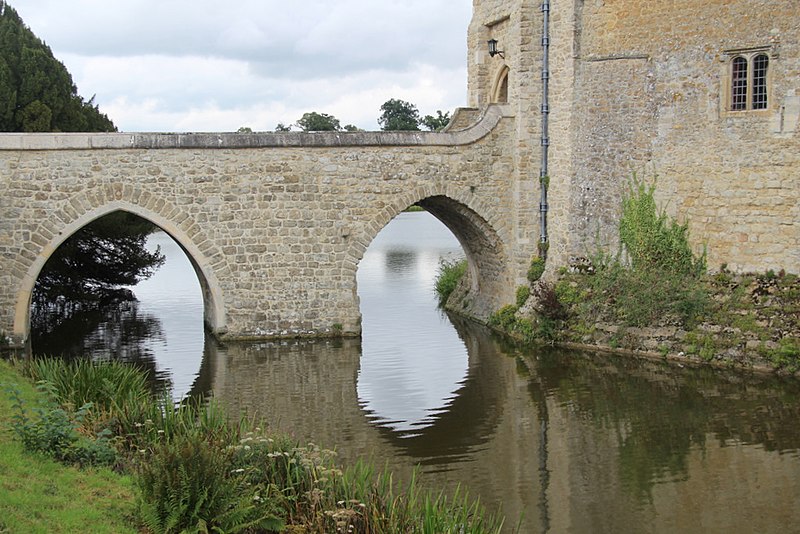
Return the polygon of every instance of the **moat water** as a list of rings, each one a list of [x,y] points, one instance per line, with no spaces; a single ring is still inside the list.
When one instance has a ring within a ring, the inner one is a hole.
[[[504,513],[508,532],[617,532],[799,532],[800,520],[800,384],[794,380],[575,351],[522,349],[503,342],[479,325],[439,312],[432,288],[440,258],[454,259],[464,255],[457,241],[447,229],[427,213],[402,213],[373,241],[359,267],[358,283],[363,319],[362,340],[291,341],[221,346],[203,334],[201,292],[190,264],[176,244],[162,232],[152,236],[150,246],[160,245],[168,260],[155,276],[133,288],[139,300],[106,316],[77,319],[46,338],[34,338],[35,353],[67,352],[131,360],[151,369],[177,400],[189,394],[211,394],[232,408],[267,418],[272,427],[338,451],[342,464],[365,456],[407,478],[418,465],[423,482],[431,488],[451,491],[459,484],[491,509]]]

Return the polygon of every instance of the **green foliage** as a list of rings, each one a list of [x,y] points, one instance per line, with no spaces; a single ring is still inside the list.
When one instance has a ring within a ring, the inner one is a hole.
[[[6,4],[0,14],[0,131],[10,132],[89,131],[116,131],[115,125],[94,105],[94,96],[87,102],[78,93],[71,76],[63,64],[54,58],[51,49],[35,36],[23,22],[15,10]]]
[[[22,443],[26,450],[49,455],[62,462],[83,465],[112,465],[116,459],[116,453],[108,441],[108,433],[104,432],[92,440],[78,434],[77,430],[81,425],[87,413],[92,407],[91,403],[84,404],[76,412],[69,412],[48,399],[52,397],[52,385],[44,382],[38,386],[40,392],[44,394],[42,402],[32,407],[29,412],[27,403],[21,396],[18,389],[12,387],[7,390],[13,400],[13,407],[16,413],[12,417],[12,428]]]
[[[31,453],[24,448],[12,427],[17,410],[13,408],[14,398],[4,393],[13,389],[26,406],[40,405],[43,396],[20,372],[15,360],[0,359],[0,472],[0,532],[17,533],[87,532],[95,534],[118,534],[139,532],[132,520],[134,516],[133,487],[129,478],[106,468],[81,469],[71,465],[66,465],[46,455]]]
[[[580,285],[578,282],[564,278],[563,278],[556,283],[555,290],[558,300],[567,307],[576,305],[586,300],[589,294],[588,290]]]
[[[619,227],[620,239],[628,253],[633,270],[653,270],[664,271],[683,276],[697,276],[704,273],[706,268],[705,253],[696,259],[688,242],[688,224],[681,225],[669,217],[662,211],[658,212],[654,197],[655,183],[647,184],[638,180],[634,174],[629,192],[624,196]]]
[[[341,131],[340,121],[333,116],[325,113],[311,112],[307,112],[297,121],[297,125],[303,132],[324,131]]]
[[[550,181],[550,177],[547,175],[543,175],[545,176],[540,176],[540,185],[545,191],[549,189]],[[544,243],[542,244],[546,244],[548,243]]]
[[[518,287],[516,291],[516,307],[520,308],[525,305],[531,293],[530,286],[524,285]]]
[[[449,124],[451,117],[449,112],[443,113],[439,110],[436,111],[436,116],[426,115],[420,120],[420,124],[424,126],[431,131],[439,131],[445,128]]]
[[[398,99],[390,99],[381,105],[381,114],[377,121],[381,126],[382,130],[387,131],[410,130],[419,130],[420,119],[418,110],[414,104]]]
[[[284,524],[280,519],[262,510],[258,505],[252,490],[246,483],[244,470],[232,469],[233,450],[220,443],[199,434],[178,434],[171,440],[165,439],[152,447],[137,469],[137,485],[140,491],[138,502],[139,513],[146,527],[153,533],[190,532],[242,532],[255,527],[271,530],[281,530]]]
[[[778,347],[774,349],[767,351],[767,358],[771,361],[779,368],[783,368],[790,372],[795,372],[800,370],[800,339],[793,337],[783,337],[778,342]]]
[[[577,275],[567,278],[568,282],[577,282],[580,287],[567,290],[562,283],[559,290],[574,307],[579,316],[598,317],[615,324],[640,327],[658,324],[664,321],[678,322],[690,328],[703,317],[710,303],[708,293],[697,279],[684,277],[672,273],[646,269],[642,270],[629,269],[615,261],[597,269],[595,274]]]
[[[343,471],[334,464],[334,454],[309,444],[306,448],[283,436],[268,437],[243,418],[232,418],[215,403],[201,400],[174,405],[168,397],[158,400],[126,395],[130,403],[115,399],[108,403],[110,419],[117,420],[115,442],[125,440],[127,457],[119,466],[133,469],[139,491],[137,502],[138,518],[150,532],[266,532],[294,528],[304,532],[500,532],[501,519],[487,514],[478,503],[459,491],[451,498],[422,491],[413,478],[407,486],[396,483],[388,470],[377,474],[370,465],[361,462]],[[85,406],[74,419],[62,408],[48,409],[47,447],[56,450],[74,450],[75,436],[86,431],[85,423],[92,406]],[[52,364],[35,363],[27,371],[53,375],[62,365],[65,376],[73,372],[69,364],[56,359]],[[53,397],[70,397],[63,387],[46,384]],[[118,374],[101,374],[111,383],[117,379],[129,380]],[[98,387],[100,399],[115,387]]]
[[[556,289],[581,317],[595,317],[617,325],[643,327],[666,322],[691,327],[703,318],[710,305],[709,294],[699,277],[705,272],[705,255],[694,257],[688,241],[688,227],[677,223],[662,212],[657,211],[654,195],[655,187],[637,180],[634,175],[631,188],[623,199],[622,213],[619,225],[620,237],[630,260],[630,266],[625,265],[619,258],[599,249],[587,267],[583,266],[580,273],[568,277]]]
[[[279,122],[276,126],[274,130],[276,132],[287,132],[291,131],[291,125],[288,125],[288,126],[281,122]]]
[[[466,272],[467,266],[467,260],[453,261],[442,259],[439,263],[437,275],[434,286],[434,290],[438,297],[439,304],[444,305]]]
[[[537,256],[532,258],[529,268],[527,272],[527,278],[530,283],[534,283],[540,279],[543,274],[545,270],[545,266],[546,260],[541,256]]]
[[[513,328],[516,323],[516,314],[518,310],[518,307],[514,305],[506,305],[501,308],[489,316],[489,326],[497,327],[509,331],[513,331]]]
[[[147,373],[128,364],[114,361],[94,362],[87,359],[79,359],[71,361],[49,358],[33,358],[24,362],[24,372],[34,381],[48,383],[52,394],[60,404],[75,406],[91,404],[96,411],[110,411],[120,409],[122,403],[146,402],[151,394],[147,379]]]

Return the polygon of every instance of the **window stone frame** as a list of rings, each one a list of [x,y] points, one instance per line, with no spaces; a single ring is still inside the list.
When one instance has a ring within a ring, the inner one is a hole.
[[[724,50],[722,56],[721,88],[720,109],[722,117],[749,116],[764,114],[769,114],[773,106],[774,99],[772,93],[772,80],[777,54],[772,46],[758,46],[760,47],[741,48]],[[754,108],[754,87],[756,58],[760,56],[767,56],[767,67],[764,79],[765,83],[766,106]],[[738,58],[746,60],[746,82],[745,101],[743,107],[734,107],[734,65]]]

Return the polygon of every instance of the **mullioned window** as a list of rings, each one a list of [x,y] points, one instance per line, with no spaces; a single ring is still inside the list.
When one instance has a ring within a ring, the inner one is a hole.
[[[730,59],[729,74],[727,92],[727,110],[734,111],[767,110],[769,105],[769,83],[770,57],[764,49],[756,49],[754,50],[737,50],[728,52]]]

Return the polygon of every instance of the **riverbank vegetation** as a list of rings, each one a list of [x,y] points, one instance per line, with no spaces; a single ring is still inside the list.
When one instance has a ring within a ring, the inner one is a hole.
[[[689,243],[688,225],[679,223],[658,209],[654,198],[655,182],[638,181],[635,177],[624,199],[619,225],[620,245],[615,253],[600,248],[543,280],[529,275],[530,284],[517,289],[517,302],[497,310],[489,319],[490,326],[524,342],[572,344],[652,354],[694,361],[744,367],[758,366],[781,372],[796,373],[800,368],[800,277],[783,271],[758,273],[733,273],[724,264],[714,273],[707,272],[705,251],[693,252]],[[531,273],[542,275],[543,261],[538,255],[531,263]]]
[[[5,462],[0,502],[1,531],[50,532],[84,531],[101,532],[285,532],[300,533],[345,532],[378,533],[411,532],[499,532],[502,522],[461,491],[449,497],[423,490],[415,479],[401,483],[388,473],[363,462],[344,469],[335,463],[335,454],[313,444],[301,445],[287,436],[266,431],[252,420],[230,416],[214,401],[188,400],[175,406],[169,397],[153,396],[144,373],[125,364],[39,359],[9,363],[0,361],[0,381],[3,390],[0,444]],[[77,506],[67,506],[66,497]]]
[[[437,296],[440,306],[445,303],[456,288],[459,282],[466,272],[467,267],[467,263],[466,259],[455,261],[441,259],[439,263],[437,274],[434,286],[434,290]]]

